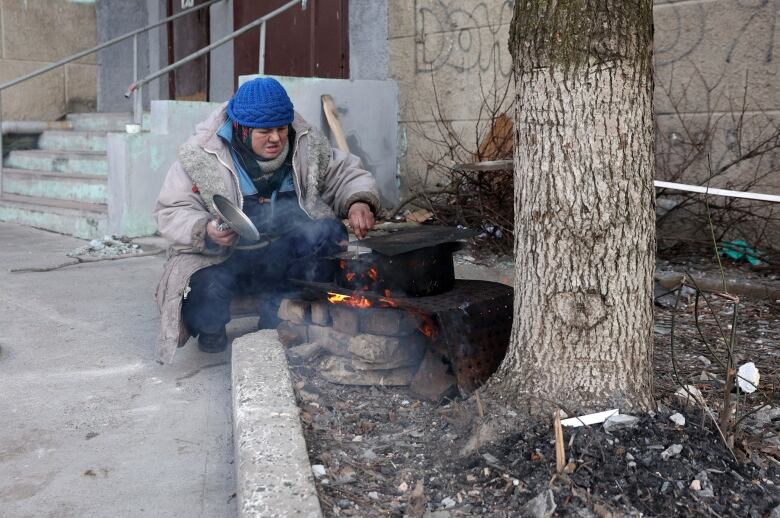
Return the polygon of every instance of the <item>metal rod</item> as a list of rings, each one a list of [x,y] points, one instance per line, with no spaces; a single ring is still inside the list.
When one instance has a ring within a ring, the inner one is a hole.
[[[143,108],[143,87],[139,87],[136,93],[134,101],[134,113],[133,117],[134,123],[140,125],[142,124]]]
[[[240,29],[195,52],[168,66],[130,85],[124,95],[128,98],[138,89],[153,80],[172,71],[173,70],[208,53],[215,48],[220,46],[269,20],[300,3],[303,0],[293,0],[266,15],[244,26]]]
[[[142,113],[142,92],[139,90],[134,103],[133,116],[133,120],[135,124],[140,124]],[[136,82],[138,78],[138,35],[133,35],[133,81]],[[141,103],[138,103],[140,99]]]
[[[204,8],[211,5],[226,0],[211,0],[207,2],[163,19],[139,29],[132,31],[96,46],[74,54],[69,57],[20,77],[0,85],[0,91],[32,78],[33,78],[66,64],[98,51],[136,35],[140,34],[169,22],[173,20]]]
[[[138,36],[137,34],[133,36],[133,81],[136,81],[138,77]]]
[[[259,54],[259,61],[258,72],[261,76],[265,74],[265,64],[266,42],[266,28],[267,24],[264,20],[260,27]]]

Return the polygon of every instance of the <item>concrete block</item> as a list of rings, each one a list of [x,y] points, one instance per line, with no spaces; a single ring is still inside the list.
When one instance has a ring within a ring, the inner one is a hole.
[[[314,358],[316,356],[323,350],[321,344],[308,342],[290,348],[289,353],[294,356],[303,360]]]
[[[288,321],[299,324],[305,324],[310,322],[310,303],[306,301],[290,299],[283,299],[279,307],[277,315],[282,320]]]
[[[366,309],[361,312],[360,323],[360,329],[362,333],[387,336],[402,336],[411,334],[416,330],[421,320],[414,314],[410,312],[401,310],[387,309]]]
[[[97,41],[96,5],[92,2],[64,2],[60,0],[7,0],[2,3],[3,13],[3,56],[7,59],[46,62],[54,62],[95,45]],[[83,58],[80,62],[94,64],[98,62],[95,53]]]
[[[426,347],[425,339],[421,336],[417,335],[399,338],[364,334],[350,338],[347,351],[360,361],[371,364],[389,364],[400,361],[405,365],[419,362],[424,354]]]
[[[295,346],[309,341],[308,325],[302,324],[298,324],[288,321],[284,321],[279,324],[276,330],[281,343],[287,347]]]
[[[325,326],[330,325],[331,321],[330,313],[329,311],[331,304],[324,302],[311,302],[311,319],[312,323],[319,325]]]
[[[42,133],[38,143],[40,149],[53,150],[83,151],[92,152],[105,152],[107,147],[106,140],[106,134],[102,132],[76,131],[67,130],[47,130]]]
[[[60,68],[51,71],[36,78],[3,91],[3,120],[56,120],[66,112],[64,70]],[[0,82],[7,82],[43,67],[41,63],[31,62],[0,60]]]
[[[410,383],[418,366],[381,370],[359,370],[354,367],[352,360],[338,356],[325,356],[320,360],[319,371],[323,378],[333,383],[348,385],[406,386]]]
[[[96,153],[53,150],[16,150],[10,152],[4,163],[5,167],[12,168],[68,173],[106,177],[108,172],[108,160],[105,153]]]
[[[342,333],[352,336],[359,334],[360,330],[360,312],[352,308],[335,306],[329,309],[333,323],[333,329]]]
[[[348,346],[351,336],[332,329],[334,328],[315,325],[308,325],[309,341],[318,343],[327,351],[332,354],[342,356],[349,356]]]
[[[322,516],[314,483],[284,350],[273,331],[265,330],[240,337],[234,341],[232,351],[233,437],[235,448],[235,455],[238,513],[239,517],[283,516]]]

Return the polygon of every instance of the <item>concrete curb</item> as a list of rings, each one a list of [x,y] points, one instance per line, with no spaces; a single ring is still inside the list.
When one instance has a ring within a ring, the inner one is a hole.
[[[238,507],[238,517],[285,517],[290,516],[321,517],[322,513],[314,483],[284,350],[275,330],[263,330],[237,338],[232,345],[232,373],[233,429]]]

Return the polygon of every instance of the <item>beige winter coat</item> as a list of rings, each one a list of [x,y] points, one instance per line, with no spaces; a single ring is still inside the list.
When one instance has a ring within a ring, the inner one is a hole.
[[[226,103],[196,127],[195,132],[179,150],[179,159],[169,169],[154,210],[158,229],[170,244],[166,265],[156,293],[156,299],[161,312],[161,328],[156,347],[156,359],[163,363],[171,363],[177,348],[185,344],[189,336],[181,317],[182,302],[189,290],[188,285],[190,277],[198,270],[224,261],[233,250],[228,247],[206,247],[206,225],[214,216],[211,200],[214,194],[222,194],[241,207],[243,202],[231,153],[217,132],[226,120]],[[363,169],[359,158],[331,147],[327,137],[311,126],[296,113],[293,125],[295,140],[293,147],[293,179],[300,206],[313,219],[335,216],[345,218],[350,205],[358,200],[368,203],[376,214],[379,208],[379,195],[373,175]]]

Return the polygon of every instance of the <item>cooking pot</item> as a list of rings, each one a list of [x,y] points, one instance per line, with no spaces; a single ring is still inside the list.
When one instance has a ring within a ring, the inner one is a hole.
[[[433,295],[449,291],[453,287],[455,279],[452,253],[460,247],[459,243],[449,242],[421,248],[391,256],[374,251],[367,253],[358,254],[347,252],[338,255],[333,258],[339,262],[335,282],[339,287],[357,291],[368,291],[391,297],[398,296],[416,297]]]

